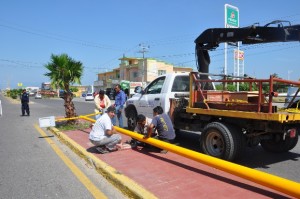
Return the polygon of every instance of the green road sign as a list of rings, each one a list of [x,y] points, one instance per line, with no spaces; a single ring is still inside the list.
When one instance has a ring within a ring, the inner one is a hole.
[[[227,4],[226,5],[226,9],[225,7],[226,13],[226,23],[227,27],[239,27],[239,12],[238,8],[231,6]]]

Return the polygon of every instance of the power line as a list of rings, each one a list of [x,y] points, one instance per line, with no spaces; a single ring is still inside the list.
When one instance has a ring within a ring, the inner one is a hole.
[[[102,49],[120,51],[125,51],[122,49],[110,46],[108,46],[100,44],[93,43],[81,40],[69,38],[65,36],[58,35],[56,36],[53,34],[45,34],[28,30],[21,28],[10,26],[11,25],[0,24],[0,26],[10,29],[12,29],[21,32],[25,32],[25,33],[39,36],[44,37],[55,40],[71,43],[74,43],[83,46],[98,48]]]

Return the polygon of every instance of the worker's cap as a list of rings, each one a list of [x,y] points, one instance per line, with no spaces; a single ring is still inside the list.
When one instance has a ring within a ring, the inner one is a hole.
[[[104,90],[100,90],[99,93],[100,94],[102,95],[105,94]]]
[[[116,110],[114,106],[109,106],[111,107],[108,107],[106,112],[109,113],[110,112],[114,112],[115,114]]]

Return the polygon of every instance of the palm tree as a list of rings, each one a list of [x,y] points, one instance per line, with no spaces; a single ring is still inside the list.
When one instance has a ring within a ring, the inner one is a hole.
[[[83,73],[83,68],[82,63],[71,58],[66,54],[56,55],[51,54],[51,61],[47,64],[45,66],[50,72],[44,74],[44,75],[49,77],[51,81],[51,85],[55,88],[59,88],[65,90],[63,98],[65,103],[64,103],[66,118],[76,117],[75,107],[73,102],[72,101],[73,95],[70,91],[70,86],[74,83],[82,84],[80,80]]]

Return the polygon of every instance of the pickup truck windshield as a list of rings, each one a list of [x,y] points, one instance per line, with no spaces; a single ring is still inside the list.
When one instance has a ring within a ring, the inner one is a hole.
[[[160,77],[162,78],[159,78],[152,82],[148,87],[146,91],[147,94],[157,94],[161,93],[161,90],[163,86],[165,79],[165,77]]]

